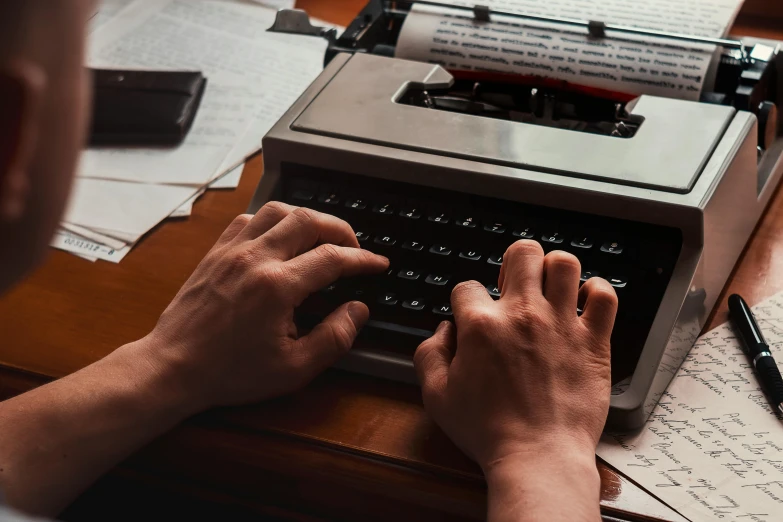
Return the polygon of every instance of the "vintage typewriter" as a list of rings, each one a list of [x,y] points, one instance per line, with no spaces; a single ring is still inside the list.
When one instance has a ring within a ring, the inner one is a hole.
[[[340,303],[358,299],[368,304],[373,315],[356,348],[339,364],[344,369],[415,384],[412,356],[418,344],[430,335],[440,321],[451,318],[450,294],[455,285],[464,280],[479,280],[496,299],[499,271],[506,248],[519,239],[538,240],[546,252],[558,249],[574,253],[582,263],[582,281],[600,275],[617,290],[620,306],[612,341],[614,391],[609,422],[616,428],[640,427],[694,343],[783,172],[778,113],[780,59],[775,45],[722,40],[713,82],[697,102],[650,96],[614,97],[527,78],[521,81],[487,73],[487,78],[454,74],[437,65],[394,58],[398,35],[413,2],[370,1],[344,34],[312,26],[302,11],[281,11],[274,30],[324,36],[329,40],[325,70],[263,140],[265,173],[249,210],[253,212],[272,199],[336,215],[352,225],[362,247],[390,258],[390,271],[378,276],[339,281],[310,298],[296,314],[302,329],[313,326]],[[618,32],[606,24],[584,22],[593,38],[609,38]],[[496,13],[478,6],[471,15],[487,21]]]

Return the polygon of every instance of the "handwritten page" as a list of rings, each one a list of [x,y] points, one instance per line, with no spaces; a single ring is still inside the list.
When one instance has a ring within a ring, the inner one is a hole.
[[[397,57],[439,64],[450,70],[487,71],[544,77],[607,90],[698,100],[710,73],[710,67],[716,57],[716,46],[688,43],[624,34],[605,39],[589,39],[585,29],[550,23],[527,21],[495,15],[490,23],[476,21],[471,14],[436,7],[422,6],[413,8],[401,31],[396,53]],[[644,3],[628,0],[615,0],[600,3],[583,0],[540,2],[525,0],[488,0],[482,3],[499,10],[545,16],[554,16],[628,24],[630,16],[639,12],[635,24],[652,29],[711,36],[722,36],[742,5],[738,0],[713,3],[696,0],[675,3],[667,0]],[[453,2],[471,6],[468,2]]]
[[[726,324],[704,335],[689,354],[641,432],[633,434],[606,433],[596,451],[600,457],[691,521],[780,522],[783,518],[783,416],[769,404],[730,324]],[[783,294],[779,294],[753,308],[759,323],[779,362],[783,359]]]

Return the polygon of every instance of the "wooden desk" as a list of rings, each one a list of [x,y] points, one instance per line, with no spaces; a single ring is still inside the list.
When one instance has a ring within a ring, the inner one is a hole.
[[[331,371],[296,396],[253,407],[203,414],[144,449],[95,487],[67,515],[72,520],[138,519],[154,508],[159,518],[206,517],[241,520],[259,516],[289,520],[479,520],[485,515],[485,486],[478,469],[449,442],[423,411],[418,391],[412,387]],[[123,344],[146,335],[162,311],[234,216],[244,211],[262,174],[261,157],[249,163],[240,187],[234,192],[209,192],[196,204],[192,218],[163,225],[147,238],[119,265],[90,263],[61,252],[53,252],[45,267],[0,302],[0,366],[0,397],[8,397],[92,363]],[[752,303],[783,289],[783,254],[783,210],[783,197],[778,193],[730,281],[729,290],[742,292]],[[682,519],[623,477],[602,464],[602,505],[607,519],[678,521]],[[364,0],[300,0],[299,6],[324,19],[346,25],[364,4]],[[758,16],[768,4],[772,14],[782,14],[773,4],[760,0],[748,4],[751,10],[740,18],[736,32],[780,39],[783,33],[760,23]],[[723,303],[712,319],[710,328],[726,320]]]

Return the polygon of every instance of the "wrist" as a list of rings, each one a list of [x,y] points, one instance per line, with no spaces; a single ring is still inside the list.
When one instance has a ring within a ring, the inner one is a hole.
[[[521,448],[483,466],[489,490],[490,521],[510,520],[589,521],[600,521],[600,476],[597,469],[594,450],[586,451],[585,446],[569,444],[555,445],[548,448]]]
[[[211,407],[199,391],[197,383],[187,377],[187,368],[185,362],[166,346],[151,335],[124,346],[115,351],[106,361],[123,366],[136,382],[139,394],[159,411],[178,422]]]

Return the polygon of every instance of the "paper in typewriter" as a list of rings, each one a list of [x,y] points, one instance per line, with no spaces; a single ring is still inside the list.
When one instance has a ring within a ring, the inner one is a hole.
[[[663,362],[659,372],[677,372],[675,377],[641,432],[636,434],[605,434],[597,450],[599,456],[641,486],[693,522],[721,520],[727,522],[778,522],[783,520],[783,420],[770,405],[759,387],[757,379],[728,322],[700,338],[679,370]],[[779,363],[783,358],[783,294],[779,294],[753,308],[759,324]]]
[[[630,94],[646,94],[691,100],[698,100],[705,83],[709,81],[710,66],[716,58],[716,47],[617,33],[606,39],[590,40],[585,29],[497,16],[489,23],[474,21],[472,14],[437,7],[419,6],[412,9],[401,31],[396,53],[397,57],[439,64],[450,70],[509,73],[564,80],[570,83]],[[535,0],[485,0],[480,3],[497,10],[534,15],[598,21],[692,35],[718,37],[726,34],[742,4],[742,0],[653,0],[645,3],[634,0],[555,0],[543,2]],[[476,3],[460,0],[450,4],[472,6]]]

